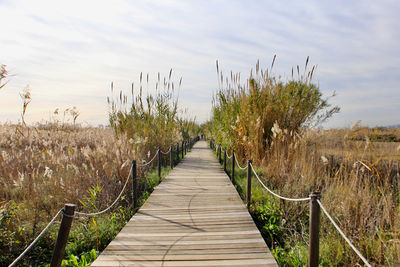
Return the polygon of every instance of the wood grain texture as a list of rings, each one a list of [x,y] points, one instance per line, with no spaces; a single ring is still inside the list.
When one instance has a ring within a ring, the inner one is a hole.
[[[174,168],[163,182],[159,184],[146,202],[101,254],[91,266],[278,266],[275,261],[236,190],[208,147],[206,142],[201,141],[196,144],[179,165]]]

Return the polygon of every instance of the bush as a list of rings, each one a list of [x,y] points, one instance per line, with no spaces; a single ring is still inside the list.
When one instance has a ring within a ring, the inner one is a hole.
[[[284,130],[285,135],[293,135],[299,131],[300,127],[318,124],[326,120],[339,111],[339,107],[330,107],[328,99],[324,99],[319,89],[315,84],[311,83],[314,67],[305,77],[301,76],[298,80],[282,81],[269,74],[268,70],[260,71],[257,64],[255,77],[252,73],[244,86],[240,82],[236,75],[231,75],[231,83],[227,83],[226,88],[220,88],[214,97],[212,109],[212,119],[207,125],[210,135],[214,137],[216,141],[226,147],[234,148],[238,155],[249,158],[251,153],[252,159],[258,161],[264,158],[266,149],[270,147],[274,133],[273,129],[275,125]]]

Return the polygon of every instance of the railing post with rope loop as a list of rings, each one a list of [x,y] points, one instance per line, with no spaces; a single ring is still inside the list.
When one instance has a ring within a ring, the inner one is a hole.
[[[222,161],[221,156],[221,151],[222,153],[221,148],[221,144],[219,144],[218,147],[218,158],[220,165]]]
[[[183,160],[184,154],[184,142],[182,140],[181,150],[181,154]]]
[[[63,260],[66,245],[71,226],[75,212],[75,205],[73,204],[65,204],[65,206],[63,210],[63,215],[58,233],[58,237],[57,238],[56,243],[50,265],[50,267],[57,267],[61,266],[62,258]]]
[[[226,172],[226,168],[227,156],[227,152],[225,147],[224,149],[224,166],[223,164],[224,168],[225,173]]]
[[[137,207],[137,179],[136,181],[137,173],[137,169],[136,160],[132,160],[132,190],[133,208],[134,213]]]
[[[170,164],[170,168],[172,171],[173,167],[173,159],[172,152],[173,148],[174,147],[170,146],[170,151],[169,156],[170,156],[169,160]]]
[[[159,182],[161,182],[161,150],[159,146],[158,151],[158,172]]]
[[[176,146],[176,164],[178,164],[179,160],[179,143],[177,143]]]
[[[235,171],[235,156],[236,158],[235,153],[235,152],[236,151],[232,150],[232,160],[231,171],[232,169],[231,174],[231,179],[234,183]]]
[[[321,197],[321,194],[319,192],[315,192],[310,195],[311,200],[310,201],[310,217],[309,234],[310,232],[309,241],[309,267],[318,267],[319,261],[319,240],[320,218],[320,206],[318,202],[318,201]]]
[[[249,209],[251,202],[251,172],[252,172],[251,168],[252,160],[248,160],[247,169],[247,206]]]
[[[163,163],[162,165],[165,169],[167,166],[167,159],[166,154],[162,152],[162,163]]]

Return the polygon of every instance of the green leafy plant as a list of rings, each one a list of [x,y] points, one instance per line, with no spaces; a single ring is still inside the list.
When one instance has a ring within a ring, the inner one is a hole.
[[[86,267],[88,266],[97,258],[98,254],[95,250],[96,249],[92,249],[90,252],[81,254],[80,257],[73,255],[74,254],[69,255],[68,259],[62,261],[62,262],[61,266],[66,267]]]

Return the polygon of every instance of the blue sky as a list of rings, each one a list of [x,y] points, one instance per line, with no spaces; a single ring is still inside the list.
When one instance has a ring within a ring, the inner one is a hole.
[[[218,86],[215,65],[217,58],[224,72],[241,72],[242,79],[248,75],[258,59],[263,67],[269,66],[275,53],[277,58],[274,68],[275,75],[289,76],[292,66],[303,66],[308,55],[312,65],[318,65],[314,80],[327,97],[334,91],[338,94],[331,102],[341,107],[342,111],[327,123],[325,127],[346,127],[360,119],[364,125],[376,126],[400,123],[400,19],[400,1],[193,1],[175,1],[169,0],[147,1],[54,1],[0,0],[0,21],[2,28],[0,39],[0,64],[6,64],[12,76],[8,85],[0,91],[0,122],[18,121],[22,105],[19,93],[28,83],[32,91],[32,101],[28,109],[27,121],[32,122],[49,119],[50,114],[57,108],[64,109],[76,106],[81,113],[78,121],[94,125],[107,123],[107,106],[106,97],[110,95],[110,82],[114,81],[115,89],[129,92],[131,82],[138,84],[140,72],[149,73],[151,82],[155,83],[158,71],[165,77],[171,68],[176,82],[183,76],[182,87],[179,94],[180,104],[201,122],[209,119],[212,94]]]

